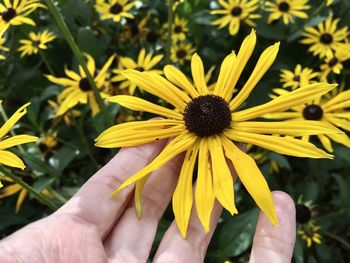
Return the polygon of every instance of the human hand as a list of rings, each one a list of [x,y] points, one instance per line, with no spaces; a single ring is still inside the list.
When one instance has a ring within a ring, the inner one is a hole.
[[[150,176],[145,186],[142,199],[143,211],[142,218],[138,219],[136,214],[132,194],[134,188],[130,186],[113,198],[109,194],[120,184],[151,161],[162,149],[165,144],[164,140],[138,147],[122,149],[111,161],[86,182],[78,192],[60,209],[48,217],[33,223],[16,232],[0,242],[1,263],[24,262],[37,263],[48,262],[52,263],[59,262],[89,263],[120,262],[124,263],[145,262],[149,256],[159,221],[170,201],[175,188],[183,157],[179,156],[169,162]],[[295,238],[295,210],[293,201],[288,195],[282,192],[273,192],[278,220],[278,227],[273,227],[263,213],[260,214],[254,239],[250,262],[268,263],[282,263],[291,261]],[[212,214],[210,232],[206,234],[200,223],[193,207],[186,240],[182,238],[174,221],[167,230],[160,244],[153,261],[154,263],[169,262],[203,262],[207,248],[222,210],[221,206],[216,202]]]

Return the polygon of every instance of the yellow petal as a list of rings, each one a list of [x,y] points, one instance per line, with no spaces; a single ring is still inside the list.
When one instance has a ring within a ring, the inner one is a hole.
[[[317,136],[321,142],[323,146],[327,151],[331,153],[333,152],[333,148],[330,140],[326,135],[319,135]]]
[[[190,217],[193,201],[192,179],[193,171],[197,158],[199,148],[199,144],[195,143],[193,147],[187,151],[185,156],[183,165],[180,173],[178,182],[172,198],[173,209],[177,225],[182,236],[184,238],[186,237],[187,229]]]
[[[16,184],[11,184],[13,185],[6,186],[5,188],[1,189],[0,194],[0,199],[2,199],[12,195],[16,193],[22,189],[20,185]]]
[[[194,83],[197,90],[200,95],[205,95],[209,93],[209,91],[205,81],[205,75],[203,63],[201,59],[196,52],[192,57],[191,64],[191,70]]]
[[[29,102],[18,109],[5,123],[0,129],[0,138],[4,137],[11,129],[21,117],[27,113],[27,109],[26,109],[30,104]]]
[[[155,170],[163,166],[167,162],[177,155],[191,148],[197,137],[187,132],[185,132],[178,136],[169,143],[163,150],[151,163],[141,170],[134,175],[129,178],[116,189],[111,195],[114,196],[126,187],[134,183]]]
[[[213,94],[215,95],[219,95],[226,86],[230,80],[231,73],[235,65],[236,57],[236,56],[234,52],[230,52],[232,53],[227,56],[226,56],[224,60],[221,65],[219,76],[216,84],[214,90]]]
[[[261,210],[262,210],[273,225],[277,225],[277,218],[274,204],[271,192],[265,179],[263,175],[262,175],[253,158],[241,151],[236,145],[226,138],[222,137],[223,138],[222,142],[224,147],[226,157],[230,159],[232,162],[237,174],[245,187],[254,200]]]
[[[183,118],[182,114],[179,113],[173,110],[168,109],[139,98],[131,96],[125,95],[117,95],[119,96],[114,96],[109,98],[108,101],[120,104],[121,105],[132,110],[139,111],[143,111],[153,113],[157,115],[160,115],[171,119],[182,120]]]
[[[150,175],[147,175],[136,182],[135,187],[135,206],[138,218],[140,219],[142,215],[142,195],[144,187],[145,184],[149,176]]]
[[[16,213],[18,213],[24,201],[25,197],[26,197],[28,192],[26,191],[28,190],[23,189],[21,190],[16,203]]]
[[[327,158],[332,159],[333,155],[328,154],[311,143],[304,141],[288,137],[282,137],[267,135],[263,135],[232,130],[230,131],[226,131],[225,134],[227,137],[234,141],[253,144],[278,153],[293,156],[299,157],[318,158]]]
[[[0,163],[1,163],[8,166],[13,167],[19,168],[23,170],[26,167],[22,160],[14,154],[8,151],[0,150]]]
[[[34,142],[38,140],[38,137],[27,135],[17,135],[12,137],[11,137],[2,141],[0,141],[0,150],[1,150],[25,143]]]

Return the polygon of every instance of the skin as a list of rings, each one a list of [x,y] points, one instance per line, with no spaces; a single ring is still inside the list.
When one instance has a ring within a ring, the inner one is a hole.
[[[30,224],[4,239],[0,243],[1,262],[5,263],[26,262],[51,262],[81,262],[88,263],[121,262],[125,263],[146,262],[150,252],[160,218],[171,200],[177,181],[183,156],[179,156],[151,175],[145,186],[143,196],[143,214],[141,219],[137,219],[133,199],[133,186],[128,187],[114,198],[110,198],[110,193],[127,178],[146,165],[162,150],[166,142],[158,141],[144,146],[123,149],[106,165],[87,181],[82,187],[65,205],[48,217]],[[254,239],[250,262],[286,263],[291,261],[295,239],[295,208],[292,200],[286,193],[275,191],[273,195],[276,207],[279,224],[275,227],[271,226],[264,214],[260,214]],[[216,202],[213,211],[211,221],[211,230],[207,235],[203,230],[193,207],[186,240],[182,238],[174,221],[170,226],[161,242],[154,258],[153,262],[158,263],[166,262],[171,263],[179,262],[184,263],[203,262],[207,248],[223,208]]]

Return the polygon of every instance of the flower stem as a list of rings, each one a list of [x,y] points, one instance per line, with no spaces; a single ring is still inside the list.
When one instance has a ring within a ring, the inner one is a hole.
[[[174,0],[169,0],[168,13],[168,32],[167,47],[167,51],[166,62],[169,63],[171,62],[171,55],[172,37],[172,26],[174,13],[173,6]]]
[[[53,69],[50,64],[44,52],[40,50],[39,49],[39,53],[41,58],[50,74],[53,75],[55,75]]]
[[[342,244],[347,250],[350,250],[350,243],[349,243],[344,239],[336,235],[329,232],[326,232],[325,235],[336,240]]]
[[[45,0],[46,3],[57,24],[67,41],[74,55],[82,67],[91,86],[95,97],[101,109],[104,113],[107,122],[107,113],[105,105],[103,100],[100,94],[93,77],[91,73],[89,71],[87,67],[87,65],[83,55],[75,41],[70,31],[52,0]]]
[[[60,207],[54,203],[32,187],[30,186],[20,178],[14,175],[2,166],[0,166],[0,172],[1,172],[6,176],[13,180],[14,182],[18,184],[23,188],[25,189],[30,193],[40,202],[44,204],[48,207],[54,211],[58,209]]]

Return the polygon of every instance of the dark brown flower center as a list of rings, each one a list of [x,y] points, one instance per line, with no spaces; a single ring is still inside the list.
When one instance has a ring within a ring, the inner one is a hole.
[[[181,33],[182,31],[182,26],[180,25],[178,25],[174,27],[174,33]]]
[[[228,128],[231,122],[231,112],[228,104],[222,97],[214,95],[204,95],[193,99],[192,101],[188,103],[185,109],[184,113],[184,117],[185,125],[188,131],[195,133],[198,137],[206,137],[222,133],[224,129]]]
[[[328,66],[331,67],[335,66],[338,62],[338,59],[334,57],[335,58],[330,59],[328,63]]]
[[[282,12],[288,12],[290,8],[290,5],[286,2],[281,2],[278,6],[279,10]]]
[[[82,78],[79,82],[79,88],[83,91],[91,91],[92,89],[92,88],[87,78],[85,77],[86,78]]]
[[[321,107],[320,106],[315,104],[311,104],[306,106],[303,111],[303,115],[304,119],[309,120],[318,120],[322,119],[323,115],[323,111]]]
[[[297,204],[296,207],[296,219],[297,223],[304,224],[308,222],[311,218],[311,212],[309,208],[303,204]]]
[[[135,70],[142,72],[145,70],[143,67],[136,67]]]
[[[118,14],[122,12],[123,8],[120,4],[117,3],[115,4],[112,6],[111,6],[109,11],[113,14],[117,15]]]
[[[300,80],[300,76],[299,75],[295,75],[293,78],[293,81],[299,82]]]
[[[184,58],[184,56],[185,58],[187,54],[186,50],[182,49],[179,49],[176,53],[176,57],[180,59]]]
[[[12,8],[9,8],[7,9],[1,13],[1,15],[2,19],[6,22],[8,22],[13,19],[16,15],[16,11]]]
[[[139,31],[139,28],[137,24],[132,24],[130,27],[130,31],[133,36],[134,36],[138,35]]]
[[[156,43],[159,37],[159,36],[156,32],[152,31],[150,31],[146,36],[147,41],[151,43]]]
[[[231,15],[235,17],[237,17],[241,15],[242,11],[243,11],[241,7],[237,6],[235,7],[231,10]]]
[[[332,43],[333,42],[333,38],[331,34],[327,33],[323,33],[320,37],[320,42],[322,42],[324,44],[328,45]]]

